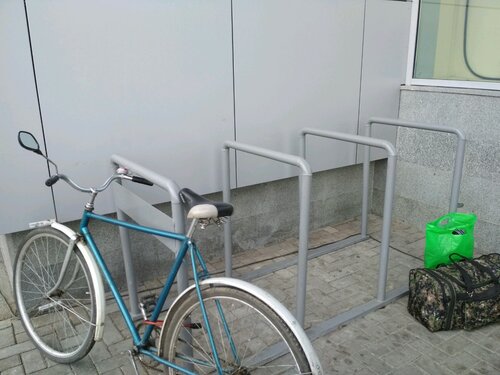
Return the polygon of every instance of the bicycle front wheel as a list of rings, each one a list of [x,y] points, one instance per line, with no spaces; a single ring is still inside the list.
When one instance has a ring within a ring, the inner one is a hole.
[[[60,232],[50,228],[45,228],[32,231],[26,239],[16,257],[14,269],[14,292],[19,315],[27,334],[42,353],[53,361],[61,363],[69,363],[79,360],[88,353],[94,344],[96,313],[95,293],[89,270],[84,258],[76,246],[68,250],[70,239]],[[60,276],[67,251],[71,252],[68,265],[58,288],[53,290]]]
[[[203,300],[220,364],[224,374],[242,375],[253,374],[312,374],[304,351],[289,327],[274,310],[250,293],[246,291],[228,286],[204,285],[202,290]],[[189,369],[198,374],[218,374],[206,324],[203,318],[196,290],[192,290],[187,297],[172,307],[164,326],[166,330],[160,343],[162,356],[169,361],[181,367]],[[179,373],[170,368],[166,370],[170,375]]]

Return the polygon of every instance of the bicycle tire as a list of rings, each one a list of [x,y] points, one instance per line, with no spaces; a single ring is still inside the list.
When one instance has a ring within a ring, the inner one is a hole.
[[[27,334],[38,349],[48,358],[59,363],[72,363],[82,358],[90,351],[94,344],[94,339],[96,316],[96,309],[95,292],[89,268],[82,254],[75,244],[69,261],[67,270],[58,289],[53,296],[48,296],[46,292],[53,288],[60,274],[64,257],[67,252],[70,239],[62,233],[51,228],[42,228],[30,232],[20,248],[14,263],[14,294],[19,316]]]
[[[224,374],[242,375],[253,374],[312,374],[306,355],[297,338],[288,325],[273,309],[250,292],[230,286],[212,285],[202,285],[202,295],[214,336],[219,359],[224,370]],[[161,338],[160,349],[163,358],[181,367],[189,368],[198,374],[217,373],[205,326],[201,317],[200,303],[195,288],[177,303],[173,305],[164,323],[165,333]],[[262,363],[258,361],[267,355],[270,347],[275,347],[280,344],[286,351],[284,356]],[[239,360],[236,360],[226,335],[225,327],[215,301],[219,302]],[[173,368],[166,368],[165,372],[171,375],[177,374]]]

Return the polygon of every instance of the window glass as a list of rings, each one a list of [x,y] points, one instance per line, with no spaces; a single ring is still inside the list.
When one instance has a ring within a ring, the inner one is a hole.
[[[420,0],[419,16],[414,71],[414,78],[467,81],[500,81],[500,0]]]

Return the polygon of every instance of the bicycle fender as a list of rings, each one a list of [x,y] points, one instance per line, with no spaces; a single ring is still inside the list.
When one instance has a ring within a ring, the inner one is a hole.
[[[96,328],[94,336],[94,341],[100,341],[102,338],[104,330],[105,312],[105,297],[103,280],[97,264],[89,248],[83,241],[79,240],[76,244],[88,265],[96,297]],[[53,222],[50,227],[63,233],[71,239],[76,239],[78,234],[66,226],[56,222]]]
[[[245,281],[237,279],[224,277],[208,278],[200,282],[200,286],[207,285],[217,285],[226,286],[248,292],[258,299],[269,306],[278,314],[281,319],[287,323],[292,331],[298,339],[308,359],[312,374],[317,375],[324,375],[322,367],[318,357],[307,335],[299,323],[287,308],[273,296],[259,287]],[[173,302],[164,320],[167,321],[170,313],[176,309],[173,308],[175,304],[181,302],[191,292],[195,289],[195,285],[191,285],[180,294]],[[162,328],[159,342],[161,343],[165,329],[165,324]],[[158,348],[161,357],[163,348]]]

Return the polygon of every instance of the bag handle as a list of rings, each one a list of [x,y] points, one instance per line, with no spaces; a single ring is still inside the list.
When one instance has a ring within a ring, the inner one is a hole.
[[[443,229],[449,229],[454,230],[461,227],[468,227],[472,225],[472,229],[476,220],[476,216],[473,214],[448,213],[439,218],[432,222],[436,227]]]
[[[436,225],[441,228],[445,228],[444,227],[449,224],[448,223],[452,221],[452,219],[451,215],[447,214],[443,216],[437,221]]]
[[[451,258],[455,255],[463,259],[460,260],[469,260],[468,258],[460,254],[456,253],[453,253],[449,255],[449,258],[453,265],[459,272],[464,283],[467,291],[470,292],[474,289],[472,280],[470,276],[458,263],[460,261],[456,261]]]
[[[453,253],[449,255],[449,258],[451,262],[455,263],[455,262],[452,258],[453,255],[459,256],[463,260],[468,260],[473,266],[477,268],[482,275],[486,274],[490,276],[492,280],[492,281],[497,282],[500,277],[500,275],[495,275],[495,274],[490,267],[485,266],[478,262],[474,259],[469,259],[462,255],[458,253]]]
[[[491,269],[481,264],[475,260],[473,259],[470,260],[471,264],[472,264],[484,274],[488,274],[491,278],[491,280],[495,283],[499,283],[500,277],[500,275],[496,276]]]
[[[461,254],[453,253],[448,256],[450,260],[454,266],[460,273],[466,287],[468,291],[472,290],[474,287],[472,280],[470,276],[458,263],[459,261],[454,260],[452,257],[457,256],[461,258],[461,260],[467,260],[483,275],[487,274],[491,277],[490,281],[496,284],[500,284],[500,275],[496,276],[491,269],[481,264],[473,259],[469,259]]]
[[[458,260],[458,261],[465,260],[470,260],[470,259],[466,257],[461,254],[457,253],[452,253],[450,254],[449,255],[449,260],[453,263],[457,262],[457,260],[455,260],[451,257],[456,256],[462,259]]]

